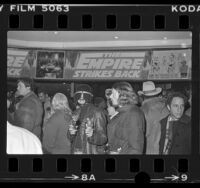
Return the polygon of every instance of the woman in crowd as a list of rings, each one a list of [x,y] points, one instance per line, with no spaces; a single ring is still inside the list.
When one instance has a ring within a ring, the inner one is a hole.
[[[70,154],[71,146],[70,140],[68,139],[67,134],[70,125],[72,121],[71,114],[71,110],[69,107],[68,100],[66,96],[64,94],[60,93],[56,93],[53,98],[52,101],[52,108],[53,112],[50,118],[46,121],[44,125],[43,142],[43,148],[45,152],[53,154]]]

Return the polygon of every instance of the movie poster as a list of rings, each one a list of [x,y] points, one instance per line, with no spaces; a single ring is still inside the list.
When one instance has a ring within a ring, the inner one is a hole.
[[[12,48],[8,48],[7,55],[7,77],[11,77],[15,78],[22,77],[28,77],[33,78],[35,77],[36,63],[36,54],[34,50],[28,50]]]
[[[78,79],[85,80],[97,80],[102,79],[102,80],[106,79],[111,80],[122,79],[126,80],[127,79],[131,79],[136,80],[141,79],[141,72],[144,59],[145,55],[145,51],[90,51],[92,52],[86,51],[88,52],[70,53],[66,56],[66,64],[64,76],[67,79],[80,80]]]
[[[36,74],[36,78],[40,78],[51,79],[63,78],[63,72],[65,61],[65,54],[64,52],[52,51],[37,51],[37,63]]]
[[[69,79],[77,80],[78,79],[84,80],[95,79],[104,79],[113,80],[117,79],[140,80],[152,80],[157,79],[161,80],[182,79],[191,79],[191,49],[177,49],[173,50],[163,50],[129,51],[107,51],[75,52],[71,51],[66,53],[66,64],[64,74],[64,78]]]
[[[7,52],[7,77],[19,77],[21,76],[22,68],[24,64],[26,59],[27,59],[27,56],[29,51],[27,50],[21,50],[10,48],[9,48]]]
[[[157,51],[153,51],[152,54],[151,61],[148,62],[146,66],[146,70],[148,70],[148,79],[191,79],[191,55],[191,51],[190,49],[186,49],[184,50],[175,50]]]

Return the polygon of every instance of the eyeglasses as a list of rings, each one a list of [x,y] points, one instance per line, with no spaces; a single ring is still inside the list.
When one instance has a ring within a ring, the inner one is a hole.
[[[107,99],[109,99],[112,93],[112,89],[108,88],[110,89],[106,89],[105,91],[105,95]]]

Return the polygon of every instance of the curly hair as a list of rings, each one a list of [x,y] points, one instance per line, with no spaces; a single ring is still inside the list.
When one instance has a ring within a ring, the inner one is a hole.
[[[187,97],[183,94],[180,92],[174,91],[169,93],[166,101],[166,105],[169,105],[170,106],[173,99],[173,98],[178,97],[183,99],[185,105],[187,102]]]
[[[119,92],[119,105],[123,106],[129,104],[138,104],[138,97],[132,86],[127,82],[118,82],[116,83],[111,87],[115,89]]]

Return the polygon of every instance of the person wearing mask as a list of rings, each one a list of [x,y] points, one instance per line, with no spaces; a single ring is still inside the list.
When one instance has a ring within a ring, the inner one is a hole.
[[[103,149],[107,142],[107,136],[106,129],[107,121],[106,116],[102,110],[102,109],[95,107],[92,103],[93,96],[92,92],[92,88],[89,85],[85,84],[80,84],[76,89],[74,96],[75,103],[78,109],[74,112],[73,116],[74,121],[74,125],[71,125],[69,132],[71,136],[72,146],[72,153],[77,154],[103,154],[102,147]]]

